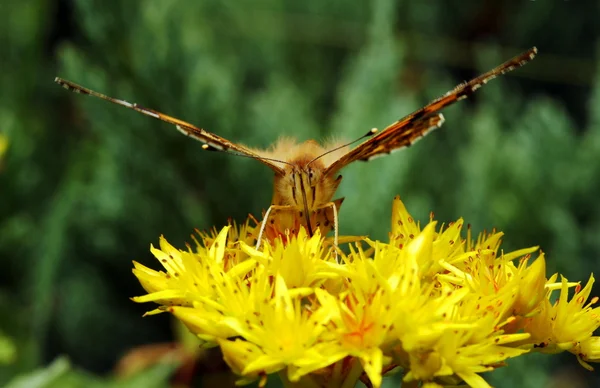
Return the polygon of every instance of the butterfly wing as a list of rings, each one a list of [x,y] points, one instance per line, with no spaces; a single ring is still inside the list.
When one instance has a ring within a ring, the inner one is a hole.
[[[409,146],[432,130],[441,126],[444,120],[442,115],[436,112],[454,103],[467,97],[489,81],[498,76],[506,73],[522,66],[534,58],[538,49],[534,47],[529,50],[509,60],[497,67],[469,81],[459,85],[449,92],[423,107],[392,124],[379,133],[348,152],[326,168],[325,174],[334,174],[347,165],[357,160],[367,161],[377,156],[382,156],[396,150]]]
[[[444,123],[444,118],[442,114],[438,114],[433,116],[419,119],[408,122],[399,121],[392,124],[375,136],[356,147],[350,151],[326,168],[324,175],[334,174],[339,170],[354,161],[359,160],[367,161],[377,157],[386,155],[396,150],[409,146],[434,129],[439,127]]]
[[[233,143],[226,139],[203,129],[181,120],[157,111],[143,107],[137,104],[114,98],[92,90],[62,78],[56,77],[55,82],[68,90],[81,94],[93,96],[125,107],[136,111],[143,114],[163,121],[173,125],[181,132],[187,136],[204,143],[203,149],[208,150],[228,152],[256,159],[271,168],[276,174],[283,175],[284,171],[276,162],[264,158],[242,145]]]

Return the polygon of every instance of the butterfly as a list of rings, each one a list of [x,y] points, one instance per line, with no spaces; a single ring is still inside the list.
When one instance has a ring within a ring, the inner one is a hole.
[[[355,161],[367,161],[411,145],[431,131],[441,126],[445,120],[440,110],[467,97],[492,79],[522,66],[532,60],[537,55],[537,48],[533,47],[472,80],[460,84],[450,91],[421,108],[393,123],[381,131],[373,129],[355,141],[347,144],[335,144],[321,145],[312,139],[301,143],[288,139],[281,139],[267,150],[254,149],[228,140],[189,123],[137,104],[110,97],[56,76],[55,82],[73,92],[100,98],[174,125],[180,132],[203,143],[202,149],[231,153],[255,159],[269,167],[275,173],[272,204],[265,213],[257,240],[257,250],[264,234],[269,241],[279,236],[295,235],[303,225],[310,236],[318,228],[323,236],[333,228],[335,232],[334,245],[338,246],[338,211],[344,198],[332,200],[341,181],[340,170]],[[351,144],[364,139],[362,143],[351,149]]]

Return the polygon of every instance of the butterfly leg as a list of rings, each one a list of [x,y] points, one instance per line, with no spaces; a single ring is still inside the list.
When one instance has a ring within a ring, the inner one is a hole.
[[[338,256],[339,238],[339,234],[338,211],[338,207],[335,202],[328,202],[320,207],[319,209],[324,209],[331,208],[333,211],[334,233],[334,252],[336,260],[339,264]]]
[[[260,247],[262,240],[263,235],[266,228],[269,217],[272,210],[280,210],[289,211],[294,210],[294,206],[282,205],[271,205],[267,210],[265,213],[260,229],[255,249],[258,250]]]
[[[304,219],[301,212],[299,216],[297,207],[286,205],[271,205],[265,213],[259,232],[255,249],[259,249],[265,235],[270,236],[274,232],[268,227],[272,227],[275,231],[275,235],[270,237],[271,238],[285,231],[289,231],[293,234],[297,233],[303,224]],[[323,237],[330,230],[331,220],[330,216],[333,218],[334,240],[334,253],[336,260],[338,260],[339,232],[338,210],[343,200],[343,198],[319,206],[311,215],[310,219],[320,230]]]

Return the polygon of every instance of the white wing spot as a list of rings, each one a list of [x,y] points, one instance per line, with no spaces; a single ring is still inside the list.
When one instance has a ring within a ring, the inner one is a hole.
[[[188,131],[184,128],[179,125],[176,125],[177,130],[183,134],[187,136],[190,136],[190,132]]]
[[[206,144],[213,148],[217,149],[218,150],[223,151],[226,149],[221,145],[216,143],[208,142]],[[201,141],[203,140],[198,139]]]
[[[445,117],[440,113],[438,116],[439,120],[437,124],[437,126],[438,128],[442,126],[445,121]]]
[[[117,101],[122,105],[129,108],[133,108],[136,107],[136,104],[132,104],[126,101],[122,100],[115,100]]]
[[[149,116],[153,117],[157,119],[160,119],[160,116],[157,114],[142,107],[138,106],[138,104],[136,103],[132,104],[125,101],[119,100],[120,101],[128,106],[132,108],[138,109],[143,113]]]
[[[497,77],[494,73],[493,75],[488,76],[490,77],[485,78],[482,80],[482,84],[488,84],[486,83],[496,78]]]

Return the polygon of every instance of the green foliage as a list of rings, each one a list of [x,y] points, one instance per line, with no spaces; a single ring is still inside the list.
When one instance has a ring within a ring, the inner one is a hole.
[[[94,376],[82,371],[73,368],[65,358],[60,358],[53,361],[49,366],[30,372],[25,375],[17,377],[6,385],[5,388],[77,388],[81,387],[100,388],[157,388],[170,386],[169,382],[169,378],[175,369],[175,365],[167,363],[160,364],[130,378],[121,380],[105,379]]]
[[[593,83],[574,70],[570,75],[557,66],[559,54],[580,57],[595,51],[598,29],[593,13],[566,2],[523,1],[500,6],[477,1],[429,3],[387,0],[347,2],[262,0],[258,2],[186,1],[105,2],[28,0],[6,2],[0,7],[7,20],[1,24],[0,129],[9,143],[0,165],[0,311],[3,332],[16,339],[18,358],[5,374],[0,370],[0,385],[17,372],[25,373],[65,353],[79,366],[98,372],[108,370],[129,347],[169,338],[168,317],[140,318],[146,306],[134,306],[127,298],[142,292],[131,274],[131,259],[156,267],[147,250],[161,233],[181,248],[193,229],[226,224],[228,216],[239,221],[268,207],[272,189],[270,171],[254,161],[205,151],[169,126],[120,107],[62,91],[51,81],[56,74],[107,94],[150,107],[191,122],[233,141],[265,148],[281,135],[303,139],[336,137],[353,139],[373,127],[381,128],[450,89],[462,79],[488,69],[536,43],[540,58],[515,74],[492,82],[473,98],[445,111],[446,125],[410,149],[347,169],[338,195],[346,197],[340,216],[342,234],[366,234],[385,239],[393,195],[400,194],[411,212],[425,223],[431,210],[438,219],[452,221],[462,216],[477,231],[493,227],[505,231],[508,249],[539,244],[548,254],[550,272],[559,271],[572,280],[584,279],[600,264],[600,178],[600,80]],[[556,364],[537,367],[526,359],[505,369],[518,382],[522,376],[545,376]],[[58,361],[34,378],[72,372],[62,361]],[[476,53],[463,42],[484,40],[493,35]],[[583,83],[584,91],[552,82]],[[539,386],[539,380],[529,380],[528,386]]]
[[[15,361],[16,354],[16,350],[14,342],[9,338],[5,336],[0,333],[0,364],[6,364],[11,363]]]

